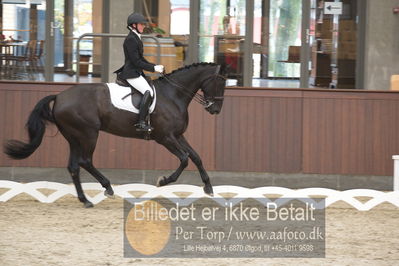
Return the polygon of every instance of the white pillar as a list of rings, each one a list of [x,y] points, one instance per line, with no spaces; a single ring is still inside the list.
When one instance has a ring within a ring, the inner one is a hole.
[[[393,155],[392,158],[394,161],[394,166],[393,183],[393,190],[395,191],[399,191],[399,155]]]

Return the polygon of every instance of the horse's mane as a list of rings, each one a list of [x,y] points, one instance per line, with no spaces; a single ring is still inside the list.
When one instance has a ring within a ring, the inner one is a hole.
[[[202,62],[198,63],[192,63],[194,64],[184,66],[175,70],[174,70],[170,73],[165,74],[165,76],[167,76],[175,74],[183,70],[188,70],[194,67],[203,66],[215,66],[218,64],[207,62]],[[163,78],[164,77],[160,77],[159,80],[162,80]]]

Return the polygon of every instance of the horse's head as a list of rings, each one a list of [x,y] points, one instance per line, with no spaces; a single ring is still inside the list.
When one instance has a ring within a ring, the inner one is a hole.
[[[226,82],[226,78],[224,75],[220,65],[215,66],[215,71],[208,76],[203,79],[201,87],[206,101],[205,108],[210,114],[219,114],[223,105],[225,84]]]

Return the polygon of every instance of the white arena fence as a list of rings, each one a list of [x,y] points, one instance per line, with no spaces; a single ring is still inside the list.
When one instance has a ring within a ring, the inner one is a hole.
[[[367,211],[382,203],[390,203],[399,208],[399,191],[389,192],[384,192],[367,189],[355,189],[343,191],[339,191],[331,189],[323,188],[290,189],[281,187],[269,187],[247,188],[236,186],[214,186],[214,200],[220,203],[229,201],[235,204],[242,199],[252,198],[262,202],[265,206],[267,202],[273,202],[278,205],[283,204],[291,198],[306,199],[307,202],[311,201],[314,205],[316,209],[327,207],[336,202],[341,201],[345,202],[360,211]],[[157,187],[152,185],[142,184],[126,184],[124,185],[114,185],[113,188],[116,196],[123,198],[141,198],[149,199],[161,196],[172,200],[177,199],[184,204],[189,204],[198,198],[205,197],[210,197],[203,193],[202,187],[190,185],[171,185],[163,187]],[[71,195],[76,196],[76,191],[74,185],[43,181],[27,183],[22,183],[10,181],[0,180],[0,189],[9,189],[0,193],[0,202],[5,202],[22,193],[28,194],[40,202],[45,203],[52,203],[61,198],[67,195]],[[103,192],[104,190],[99,183],[83,183],[82,186],[85,191],[99,191],[94,197],[86,196],[92,203],[96,204],[106,199]],[[40,189],[54,190],[47,196],[40,192]],[[369,198],[366,202],[362,202],[355,197],[365,197]],[[136,197],[130,192],[141,192],[140,197]],[[325,198],[325,203],[321,204],[320,198]],[[179,193],[185,193],[184,197],[178,196]],[[227,192],[229,196],[225,198]]]

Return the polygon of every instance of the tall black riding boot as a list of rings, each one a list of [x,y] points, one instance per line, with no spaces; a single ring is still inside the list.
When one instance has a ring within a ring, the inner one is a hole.
[[[133,126],[135,126],[137,131],[151,131],[152,129],[152,127],[146,123],[146,118],[148,114],[150,105],[151,103],[151,96],[149,91],[146,91],[143,96],[140,104],[139,111],[139,119],[138,123]]]

